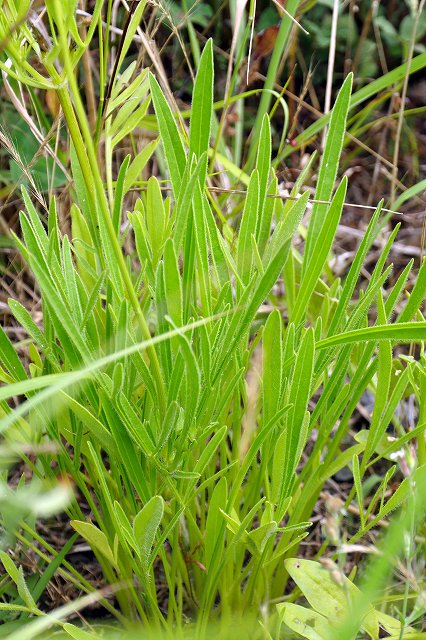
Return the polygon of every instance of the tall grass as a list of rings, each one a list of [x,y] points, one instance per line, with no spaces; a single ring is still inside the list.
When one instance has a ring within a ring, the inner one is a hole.
[[[189,129],[171,106],[155,76],[125,58],[144,12],[144,2],[133,3],[109,87],[99,108],[95,137],[89,126],[75,71],[100,22],[103,1],[97,0],[85,39],[80,36],[72,4],[54,0],[46,5],[51,39],[41,48],[30,27],[25,11],[10,0],[4,4],[0,36],[4,52],[0,67],[18,87],[56,91],[69,137],[72,179],[71,236],[62,232],[54,198],[44,222],[26,190],[21,191],[26,210],[20,213],[20,234],[13,237],[40,290],[44,325],[40,327],[18,300],[9,300],[10,311],[29,336],[27,361],[23,363],[5,332],[0,329],[1,427],[5,444],[20,451],[34,478],[51,482],[68,477],[74,491],[64,507],[74,530],[89,544],[115,597],[113,603],[91,586],[66,559],[39,536],[34,519],[25,520],[15,531],[39,556],[39,576],[29,589],[22,570],[3,552],[6,585],[17,587],[14,599],[0,604],[4,629],[14,638],[34,637],[58,623],[71,638],[86,638],[85,631],[63,621],[80,603],[46,617],[37,603],[55,567],[87,595],[80,606],[98,598],[125,629],[140,620],[155,632],[181,636],[189,623],[197,638],[206,637],[210,623],[224,638],[230,626],[254,617],[257,637],[279,637],[294,621],[290,605],[299,593],[287,585],[290,575],[311,604],[306,587],[295,578],[294,559],[309,532],[314,509],[330,477],[350,465],[355,484],[346,506],[355,498],[359,517],[345,541],[340,524],[343,507],[335,513],[338,537],[326,535],[323,547],[353,545],[399,506],[412,514],[410,535],[414,537],[426,505],[408,500],[425,489],[425,323],[421,310],[426,290],[426,267],[424,262],[408,295],[405,288],[414,263],[409,262],[391,289],[387,283],[392,270],[388,258],[399,227],[394,228],[364,288],[359,287],[362,268],[381,226],[381,203],[376,209],[343,282],[332,273],[333,243],[345,201],[348,179],[337,180],[349,109],[374,92],[371,86],[352,95],[352,75],[346,76],[330,116],[312,126],[329,128],[319,167],[313,205],[302,175],[288,201],[281,198],[275,172],[267,107],[263,101],[254,129],[255,151],[245,194],[230,194],[230,209],[241,213],[227,220],[210,186],[209,159],[213,149],[214,65],[212,41],[208,41],[201,55],[193,91]],[[372,468],[399,455],[408,463],[408,476],[389,498],[388,487],[394,469],[391,465],[367,504],[364,496]],[[136,128],[147,126],[159,136],[137,155],[125,157],[114,176],[115,147]],[[353,437],[351,418],[366,391],[376,398],[369,428]],[[399,417],[398,408],[408,392],[414,395],[419,411],[418,424],[410,432]],[[372,590],[368,624],[361,616],[354,626],[378,638],[380,596]],[[166,172],[168,196],[157,176],[143,183],[139,176],[153,154]],[[292,242],[308,217],[303,254]],[[125,210],[126,195],[134,187],[140,192],[132,211]],[[418,359],[396,346],[407,343],[421,346]],[[36,458],[21,452],[22,443],[38,451]],[[391,422],[394,426],[393,440],[386,435]],[[17,407],[7,400],[22,397]],[[42,447],[54,443],[54,453]]]

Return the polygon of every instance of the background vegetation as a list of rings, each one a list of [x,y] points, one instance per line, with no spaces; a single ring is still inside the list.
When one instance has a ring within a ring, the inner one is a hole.
[[[0,18],[1,208],[2,327],[0,331],[1,527],[0,636],[16,639],[53,636],[81,639],[108,637],[146,637],[227,637],[231,632],[254,638],[421,638],[426,605],[424,579],[424,520],[426,496],[426,412],[424,212],[425,165],[424,94],[424,2],[210,2],[26,2],[3,0]]]

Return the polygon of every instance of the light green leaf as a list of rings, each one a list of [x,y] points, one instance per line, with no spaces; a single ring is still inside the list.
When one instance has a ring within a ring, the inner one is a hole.
[[[333,623],[343,621],[350,613],[351,601],[359,597],[360,591],[346,576],[339,576],[343,582],[343,587],[333,578],[332,573],[317,562],[293,558],[285,560],[285,567],[308,601],[312,608]],[[379,634],[379,626],[377,616],[371,605],[362,622],[362,627],[373,639],[377,639]]]
[[[331,116],[325,148],[322,156],[315,196],[315,200],[329,201],[333,191],[346,129],[346,120],[349,108],[353,77],[350,72],[346,78],[338,94]],[[328,205],[314,204],[312,211],[306,242],[304,262],[304,272],[308,270],[311,259],[315,254],[315,246],[322,241],[323,232],[326,228],[326,222],[324,218],[324,209]]]
[[[151,73],[150,80],[151,93],[158,121],[160,136],[164,149],[169,170],[174,194],[176,198],[180,191],[182,184],[182,179],[186,163],[186,156],[181,137],[178,130],[174,116],[167,102],[155,77]]]
[[[139,546],[141,559],[146,572],[150,567],[150,555],[155,539],[156,534],[164,513],[164,502],[161,496],[157,495],[152,497],[136,516],[133,523],[133,530],[136,542]]]
[[[212,116],[213,112],[213,44],[210,38],[206,44],[200,59],[198,70],[194,86],[192,102],[189,145],[190,151],[196,155],[199,160],[203,153],[208,151],[210,138]],[[205,170],[200,179],[203,186],[205,179]],[[207,167],[207,156],[205,159],[205,167]]]
[[[123,191],[123,195],[125,195],[137,180],[139,176],[157,147],[159,140],[158,138],[148,143],[142,150],[133,160],[130,164],[125,175]]]
[[[73,520],[70,523],[73,528],[85,539],[95,552],[100,553],[113,567],[115,564],[114,557],[105,534],[97,527],[92,523]]]
[[[290,629],[308,640],[328,640],[330,636],[330,623],[327,618],[312,610],[292,603],[284,603],[276,605],[280,621],[286,624]]]
[[[208,572],[209,570],[214,552],[216,546],[221,546],[224,538],[224,529],[222,526],[222,518],[220,510],[226,508],[227,498],[227,482],[225,477],[222,477],[212,492],[209,504],[206,525],[206,529],[204,543],[204,551],[205,565]]]
[[[64,631],[72,638],[75,640],[95,640],[100,636],[88,632],[76,626],[66,622],[63,626]]]

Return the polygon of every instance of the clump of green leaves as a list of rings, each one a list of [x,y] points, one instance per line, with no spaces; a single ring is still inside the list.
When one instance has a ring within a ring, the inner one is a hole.
[[[397,407],[410,388],[420,407],[425,406],[424,359],[395,357],[394,344],[425,341],[426,324],[419,310],[426,291],[426,267],[423,263],[406,305],[400,304],[413,263],[409,263],[390,291],[385,287],[392,268],[386,264],[398,228],[390,236],[364,290],[357,288],[364,261],[380,227],[381,205],[376,209],[343,283],[333,275],[329,263],[346,193],[346,177],[335,187],[351,97],[352,75],[346,77],[333,108],[302,254],[292,245],[310,201],[301,176],[289,201],[282,201],[273,164],[269,116],[263,116],[254,163],[245,195],[235,194],[230,206],[241,213],[226,221],[210,185],[208,161],[212,142],[214,71],[212,41],[204,47],[194,87],[189,132],[172,110],[155,76],[125,66],[125,56],[139,23],[144,4],[139,2],[124,37],[104,121],[100,120],[98,134],[104,136],[106,190],[74,74],[75,67],[94,33],[80,41],[74,15],[55,1],[48,6],[53,49],[42,51],[26,25],[7,36],[6,52],[12,64],[0,64],[21,83],[57,90],[72,143],[70,160],[73,178],[72,235],[61,234],[55,201],[51,201],[45,225],[24,188],[25,209],[20,216],[22,236],[14,239],[41,289],[43,328],[17,300],[9,300],[10,311],[29,336],[29,367],[25,368],[4,331],[0,331],[2,431],[7,442],[24,437],[41,451],[29,464],[35,478],[71,477],[77,492],[66,510],[75,531],[90,545],[116,600],[103,604],[124,625],[141,620],[155,630],[183,634],[188,620],[199,638],[205,637],[212,622],[224,627],[255,613],[267,634],[289,616],[274,604],[283,599],[294,556],[309,532],[311,515],[327,480],[344,467],[352,466],[361,515],[349,541],[354,542],[409,498],[408,479],[390,499],[386,492],[390,473],[379,486],[370,509],[364,512],[364,483],[372,465],[418,440],[418,459],[412,461],[410,472],[424,486],[425,453],[423,408],[415,431],[408,431],[397,417]],[[6,559],[8,577],[18,588],[16,599],[0,612],[9,625],[11,612],[39,616],[34,633],[42,633],[58,620],[44,617],[21,572]],[[126,156],[113,180],[114,149],[132,127],[145,125],[158,133],[158,139],[132,158]],[[365,390],[375,395],[375,407],[367,434],[356,441],[350,438],[350,420]],[[41,572],[52,559],[86,593],[91,586],[48,544],[39,552]],[[154,152],[167,172],[171,194],[165,198],[159,180],[154,176],[141,186],[138,175]],[[124,207],[126,193],[136,184],[143,187],[130,213]],[[75,625],[62,625],[70,637],[87,637]],[[32,65],[30,51],[44,67],[47,75],[41,77]],[[14,410],[5,401],[19,395],[27,398]],[[386,431],[391,421],[396,425],[394,441],[386,441]],[[28,45],[25,54],[14,45],[23,34]],[[133,250],[124,256],[123,245],[131,236]],[[54,442],[56,450],[52,457],[41,445]],[[25,539],[38,535],[27,521]],[[70,606],[57,617],[60,621],[73,610]],[[146,115],[151,101],[156,118]],[[89,506],[90,518],[83,512],[82,501]],[[102,3],[97,1],[93,14],[99,15]],[[274,285],[283,283],[284,294]]]

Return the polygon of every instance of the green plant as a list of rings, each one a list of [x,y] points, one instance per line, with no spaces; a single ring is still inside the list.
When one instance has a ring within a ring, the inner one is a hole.
[[[385,494],[391,474],[385,475],[366,514],[363,510],[363,485],[373,464],[417,441],[418,457],[410,466],[410,476],[424,486],[425,453],[423,407],[415,431],[407,431],[396,413],[410,384],[420,407],[426,406],[425,361],[392,353],[395,344],[415,343],[423,347],[426,325],[420,309],[426,292],[426,262],[422,264],[406,305],[401,303],[413,262],[408,264],[391,290],[386,287],[392,267],[386,263],[398,229],[393,230],[364,289],[358,287],[364,261],[380,228],[381,204],[375,211],[344,282],[335,277],[329,262],[348,184],[345,177],[335,189],[351,98],[352,75],[345,79],[328,122],[328,135],[318,172],[315,201],[311,209],[303,255],[293,244],[310,199],[303,173],[288,201],[281,200],[273,167],[269,116],[264,114],[246,194],[230,196],[231,216],[225,216],[210,186],[208,159],[211,149],[214,74],[212,41],[203,50],[193,91],[189,132],[180,113],[174,113],[154,76],[125,60],[145,6],[133,3],[108,91],[102,91],[95,133],[90,129],[74,71],[92,39],[103,3],[97,0],[86,38],[81,38],[72,5],[53,0],[47,7],[52,47],[44,52],[15,4],[7,1],[0,37],[10,64],[0,60],[0,67],[21,85],[57,91],[70,139],[73,192],[71,237],[61,232],[54,198],[44,225],[25,188],[22,193],[26,211],[20,214],[22,237],[13,236],[39,287],[42,301],[43,329],[17,300],[9,300],[10,311],[29,336],[28,364],[26,368],[4,331],[0,330],[2,432],[7,443],[26,442],[39,449],[36,459],[21,454],[36,479],[70,476],[77,492],[66,510],[74,530],[90,545],[116,600],[102,602],[125,628],[140,620],[159,632],[183,635],[188,621],[201,639],[211,623],[218,623],[218,634],[255,612],[262,622],[258,635],[272,633],[280,619],[274,603],[284,597],[288,576],[284,561],[297,554],[300,543],[308,534],[312,513],[326,482],[341,469],[351,464],[360,513],[351,535],[353,542],[408,500],[408,478],[390,498]],[[5,634],[13,616],[40,616],[32,630],[18,629],[11,638],[29,637],[59,623],[70,637],[87,637],[80,628],[62,622],[78,605],[50,617],[44,615],[17,566],[5,559],[8,585],[17,585],[16,599],[0,605]],[[93,601],[92,586],[38,535],[33,521],[23,523],[26,541],[36,536],[42,576],[50,560],[86,593],[84,604]],[[126,156],[113,176],[118,143],[137,126],[148,126],[160,136],[132,158]],[[350,439],[350,420],[365,390],[375,394],[375,407],[366,438]],[[163,198],[162,183],[152,175],[147,182],[138,178],[153,153],[167,172],[169,197]],[[130,213],[124,209],[124,197],[133,187],[141,191]],[[395,424],[395,441],[386,442],[386,429]],[[14,408],[6,402],[17,395],[27,398]],[[103,140],[103,155],[100,161],[93,140]],[[89,520],[82,509],[81,495],[91,511]],[[55,443],[55,453],[42,450],[45,443]],[[167,590],[167,599],[161,599],[161,586]],[[40,74],[33,57],[45,68]],[[147,114],[152,99],[155,115]]]

